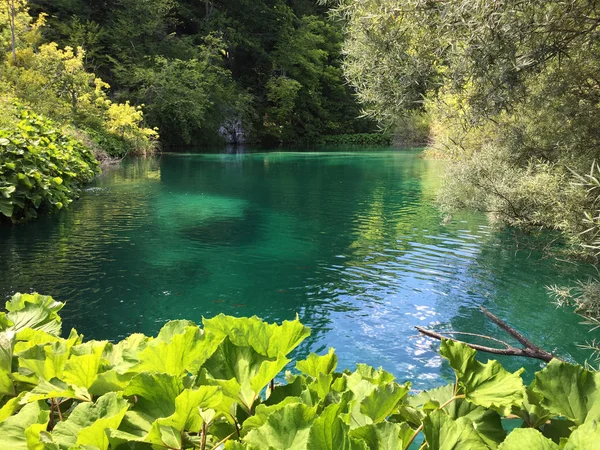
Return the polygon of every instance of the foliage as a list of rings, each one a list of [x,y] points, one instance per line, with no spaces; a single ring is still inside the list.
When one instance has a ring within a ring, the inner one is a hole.
[[[49,26],[44,29],[44,41],[86,50],[86,68],[111,84],[113,98],[120,101],[130,100],[135,105],[145,104],[146,120],[150,126],[159,128],[164,146],[211,145],[223,140],[230,128],[241,129],[245,139],[269,145],[284,142],[315,141],[322,134],[370,132],[375,129],[373,121],[359,118],[359,106],[343,76],[341,65],[342,28],[339,23],[327,20],[327,9],[305,0],[206,1],[176,0],[111,0],[107,2],[90,2],[82,0],[32,0],[33,12],[48,14]],[[284,97],[285,88],[295,87],[294,96]]]
[[[321,137],[319,142],[324,145],[368,145],[366,146],[379,145],[388,146],[392,144],[393,138],[391,135],[384,133],[363,133],[359,134],[350,134],[328,135]]]
[[[598,129],[600,94],[596,75],[600,67],[599,26],[596,1],[553,2],[545,0],[522,2],[509,0],[472,2],[460,1],[423,2],[419,0],[403,2],[361,0],[353,2],[337,1],[337,13],[346,19],[348,38],[345,47],[347,58],[345,69],[350,82],[356,87],[368,113],[389,124],[416,111],[426,111],[431,119],[431,142],[434,154],[453,158],[442,200],[450,207],[464,205],[491,212],[500,223],[527,227],[540,225],[561,230],[576,240],[582,231],[582,220],[590,199],[580,190],[568,186],[574,179],[570,170],[580,173],[589,169],[600,148]],[[559,186],[568,187],[564,193]]]
[[[424,438],[423,448],[488,449],[587,449],[600,439],[599,374],[556,360],[536,374],[532,385],[524,386],[520,371],[509,373],[496,361],[477,362],[474,350],[452,341],[442,341],[441,352],[455,372],[456,383],[410,396],[410,382],[400,386],[389,372],[359,364],[355,371],[336,372],[337,358],[332,348],[323,357],[313,354],[295,364],[295,372],[287,371],[284,384],[272,383],[290,362],[288,356],[311,332],[297,320],[270,325],[257,318],[237,318],[221,315],[203,321],[203,328],[184,320],[168,322],[155,338],[134,334],[120,342],[86,341],[73,329],[67,338],[61,338],[60,303],[40,294],[18,294],[6,303],[7,312],[0,315],[0,433],[12,449],[209,449],[407,449],[419,434]],[[507,434],[501,420],[509,416],[521,418],[523,427]]]
[[[139,101],[147,104],[147,119],[161,130],[165,144],[178,146],[189,145],[202,141],[206,143],[214,143],[222,140],[218,130],[229,118],[246,119],[246,110],[251,101],[250,96],[240,90],[231,78],[231,73],[223,67],[221,51],[224,45],[220,39],[213,37],[207,37],[202,45],[198,46],[196,54],[192,59],[175,59],[158,56],[148,61],[146,67],[136,67],[132,80],[136,90],[131,94]]]
[[[3,82],[0,86],[3,96],[15,98],[28,105],[35,111],[48,117],[64,126],[68,125],[79,130],[88,130],[92,141],[96,136],[104,137],[96,143],[109,146],[103,149],[109,153],[124,155],[126,150],[142,153],[150,152],[154,149],[157,136],[156,131],[145,127],[141,107],[133,107],[127,102],[119,104],[109,100],[107,93],[108,85],[86,68],[86,52],[80,47],[59,47],[58,43],[52,42],[40,45],[40,36],[45,24],[45,14],[41,15],[37,21],[30,15],[25,2],[17,2],[18,15],[16,59],[7,57],[0,68],[3,75]],[[7,14],[0,14],[0,29],[3,33],[8,30]],[[9,40],[1,40],[2,50],[8,53]],[[124,141],[126,145],[116,145],[117,141]],[[3,2],[2,8],[6,8],[7,2]]]
[[[80,186],[91,180],[98,170],[98,164],[90,150],[64,132],[52,122],[37,115],[25,107],[18,107],[21,119],[13,128],[0,130],[0,219],[16,222],[23,221],[36,217],[39,211],[55,211],[67,206],[78,195]]]

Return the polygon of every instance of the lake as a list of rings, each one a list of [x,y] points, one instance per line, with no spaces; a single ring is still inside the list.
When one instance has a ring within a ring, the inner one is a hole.
[[[587,274],[585,266],[548,257],[541,249],[550,237],[530,237],[515,231],[491,229],[484,214],[462,213],[445,222],[434,202],[444,163],[422,159],[418,151],[381,150],[313,152],[273,152],[234,154],[167,154],[155,159],[132,159],[100,176],[68,210],[23,226],[0,229],[0,295],[5,298],[18,291],[37,291],[68,302],[62,313],[65,330],[74,327],[89,339],[118,339],[136,331],[154,335],[167,320],[184,318],[196,321],[222,313],[239,316],[256,315],[273,322],[299,317],[313,331],[296,356],[337,348],[340,368],[352,368],[357,361],[383,367],[401,380],[412,379],[415,389],[430,388],[454,377],[436,353],[437,343],[416,335],[414,325],[503,336],[479,311],[480,304],[507,321],[545,349],[582,362],[587,354],[576,346],[590,339],[587,327],[579,324],[580,318],[566,309],[557,310],[546,293],[547,284],[568,284]],[[505,358],[503,362],[513,369],[524,365],[530,375],[541,366],[537,361]]]

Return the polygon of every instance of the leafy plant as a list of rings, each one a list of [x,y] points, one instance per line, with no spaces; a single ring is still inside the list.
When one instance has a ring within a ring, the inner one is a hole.
[[[11,129],[0,129],[0,221],[7,218],[13,222],[25,221],[36,217],[39,210],[56,211],[66,206],[79,194],[79,187],[84,183],[89,182],[98,171],[98,164],[91,152],[80,143],[63,132],[52,122],[36,114],[24,107],[19,107],[21,120]]]
[[[73,329],[67,338],[61,338],[60,303],[40,294],[18,294],[6,303],[7,313],[0,313],[0,435],[6,448],[52,450],[163,449],[346,449],[350,450],[407,449],[420,438],[425,449],[591,449],[600,439],[600,393],[600,374],[555,360],[537,374],[529,387],[524,386],[520,370],[510,374],[497,361],[479,362],[473,349],[450,341],[442,341],[441,352],[456,373],[456,383],[410,396],[410,383],[398,384],[390,373],[361,364],[353,371],[336,372],[337,358],[333,349],[321,356],[313,354],[295,364],[295,370],[285,372],[285,383],[273,383],[290,360],[288,356],[311,332],[297,320],[270,325],[257,318],[236,318],[223,315],[203,320],[203,328],[184,320],[168,322],[155,338],[134,334],[120,342],[86,341]],[[507,435],[503,427],[503,418],[520,418],[523,426]]]
[[[322,136],[319,142],[324,145],[377,145],[390,146],[393,141],[393,136],[385,133],[359,133],[357,134],[348,134],[330,135]]]

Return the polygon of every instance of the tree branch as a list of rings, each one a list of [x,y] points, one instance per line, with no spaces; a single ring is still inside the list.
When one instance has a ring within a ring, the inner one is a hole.
[[[510,356],[518,356],[539,359],[548,363],[553,359],[560,359],[552,354],[540,348],[527,339],[523,335],[483,307],[480,307],[482,313],[498,326],[523,345],[523,348],[517,348],[507,343],[491,337],[472,333],[452,332],[441,333],[426,329],[420,326],[415,327],[421,334],[439,340],[445,339],[464,344],[476,350],[489,353]],[[450,337],[451,334],[463,334],[483,338],[503,344],[506,348],[498,348],[475,344],[470,343]]]

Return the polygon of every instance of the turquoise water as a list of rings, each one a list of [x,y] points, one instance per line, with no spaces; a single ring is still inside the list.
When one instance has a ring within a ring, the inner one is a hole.
[[[299,356],[311,351],[322,352],[330,345],[336,348],[342,369],[361,361],[393,372],[400,380],[413,379],[416,389],[438,385],[451,374],[436,353],[437,344],[416,335],[414,325],[502,336],[478,311],[480,304],[499,315],[544,348],[580,362],[586,355],[576,345],[591,338],[586,327],[568,310],[556,310],[546,295],[545,285],[568,283],[582,276],[584,267],[544,256],[540,240],[511,231],[491,230],[484,215],[463,214],[444,224],[434,201],[444,163],[420,159],[418,152],[372,151],[362,152],[165,155],[157,159],[133,160],[103,174],[69,210],[24,226],[0,229],[0,295],[4,298],[17,291],[38,291],[67,302],[63,314],[66,330],[74,326],[88,338],[117,339],[136,331],[154,335],[168,319],[186,318],[195,321],[218,314],[257,315],[271,322],[299,317],[313,332],[299,351]],[[525,365],[530,374],[540,366],[536,361],[514,359],[506,361],[510,367]]]

